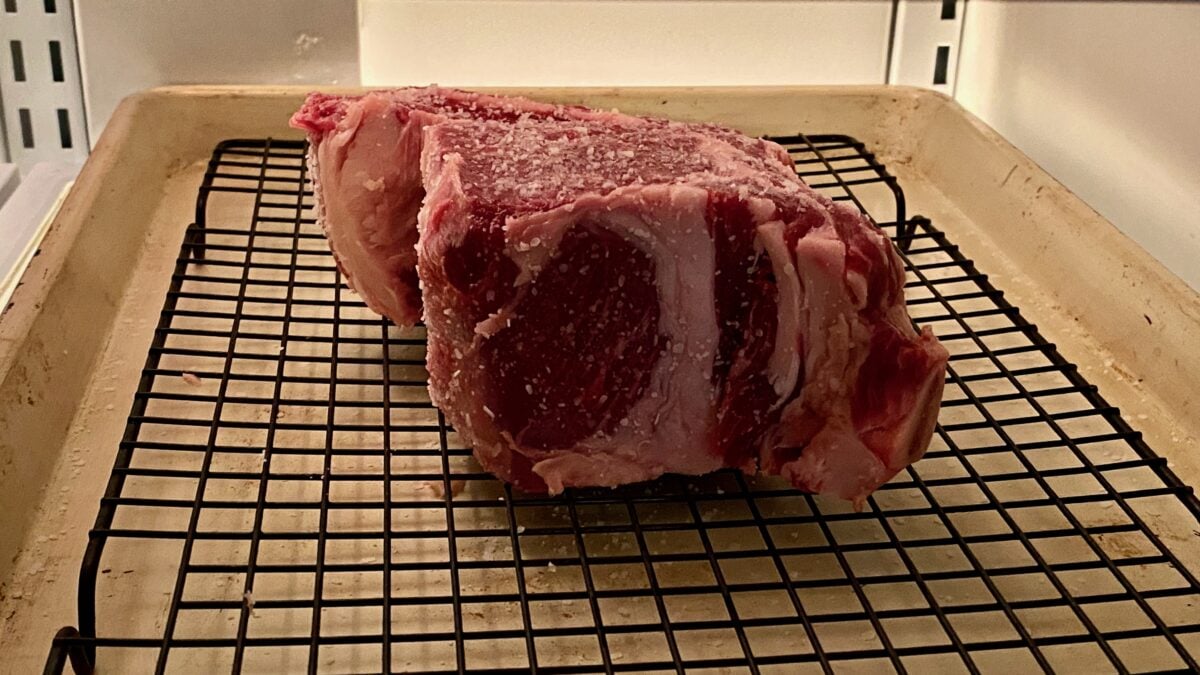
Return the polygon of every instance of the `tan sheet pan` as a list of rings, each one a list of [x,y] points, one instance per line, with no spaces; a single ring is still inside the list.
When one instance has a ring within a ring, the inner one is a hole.
[[[175,87],[150,91],[127,99],[113,117],[0,321],[0,646],[2,672],[29,672],[42,666],[52,634],[75,619],[75,582],[81,554],[109,473],[183,231],[193,217],[196,189],[214,144],[226,138],[297,137],[285,124],[305,93],[299,89]],[[1061,350],[1191,486],[1200,485],[1200,349],[1200,297],[1017,150],[951,100],[924,90],[889,87],[618,89],[542,89],[517,92],[537,98],[729,124],[752,134],[845,133],[863,140],[898,178],[907,195],[910,212],[928,215]],[[1155,531],[1186,559],[1200,561],[1200,539],[1176,514],[1164,513]]]

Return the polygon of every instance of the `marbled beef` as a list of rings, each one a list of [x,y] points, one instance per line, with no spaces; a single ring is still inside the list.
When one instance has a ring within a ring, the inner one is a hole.
[[[936,421],[947,354],[929,331],[915,332],[904,307],[902,262],[884,233],[852,207],[829,201],[780,168],[780,151],[691,125],[613,116],[571,120],[445,121],[423,128],[421,170],[426,194],[419,218],[418,268],[424,294],[431,396],[469,442],[484,468],[527,490],[557,492],[568,486],[611,486],[653,478],[665,472],[700,474],[724,467],[782,475],[798,488],[859,501],[923,453]]]

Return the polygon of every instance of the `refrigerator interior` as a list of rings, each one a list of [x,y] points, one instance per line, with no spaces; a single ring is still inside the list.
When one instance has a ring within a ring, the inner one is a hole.
[[[124,143],[161,142],[171,158],[121,147],[107,156],[137,157],[138,170],[92,172],[136,193],[137,177],[164,190],[128,209],[136,232],[91,240],[114,260],[93,263],[59,237],[59,262],[105,280],[28,321],[45,327],[56,310],[95,322],[97,336],[70,335],[43,350],[61,402],[44,399],[54,434],[10,412],[5,460],[25,486],[0,497],[17,541],[2,542],[0,580],[14,669],[40,667],[56,628],[77,622],[75,578],[85,544],[112,540],[94,579],[101,618],[126,617],[129,631],[109,631],[108,663],[140,668],[271,670],[279,664],[322,671],[480,667],[576,672],[690,665],[734,672],[790,672],[797,664],[905,668],[1193,668],[1200,657],[1194,503],[1197,398],[1186,380],[1196,362],[1178,356],[1194,335],[1200,268],[1200,106],[1200,5],[1175,2],[560,0],[292,0],[195,2],[7,0],[0,16],[0,81],[9,199],[0,222],[1,259],[30,265],[73,176],[113,119]],[[544,98],[714,120],[781,138],[822,189],[859,203],[878,221],[918,231],[910,255],[914,317],[961,341],[955,389],[932,457],[902,486],[882,493],[866,517],[765,484],[728,478],[668,483],[648,495],[582,495],[568,504],[524,503],[480,474],[420,390],[422,334],[391,331],[339,288],[314,225],[297,143],[281,121],[303,88],[428,84],[522,88]],[[942,93],[1000,133],[986,153],[954,114],[916,93],[793,93],[791,85],[910,85]],[[161,92],[116,112],[124,97],[156,86],[192,83],[294,85],[302,89]],[[210,344],[231,319],[270,314],[247,350]],[[212,265],[265,282],[263,294],[210,278]],[[135,478],[112,493],[112,458],[120,438],[133,463],[113,472]],[[202,391],[180,383],[179,374],[211,357]],[[182,144],[140,124],[193,124]],[[223,315],[181,324],[170,303]],[[156,444],[207,444],[208,454],[172,456]],[[295,435],[271,461],[258,435]],[[243,451],[188,434],[245,435]],[[263,531],[295,547],[268,558]],[[401,458],[331,448],[374,447],[380,440]],[[205,221],[217,223],[202,255],[194,239]],[[251,204],[264,188],[278,192],[266,211]],[[111,522],[89,537],[98,503]],[[84,643],[65,635],[53,660]],[[707,87],[766,86],[741,96]],[[21,267],[12,266],[4,290],[13,295]],[[1109,317],[1095,294],[1114,294]],[[1033,450],[990,455],[1000,445]],[[83,223],[67,203],[65,221]]]

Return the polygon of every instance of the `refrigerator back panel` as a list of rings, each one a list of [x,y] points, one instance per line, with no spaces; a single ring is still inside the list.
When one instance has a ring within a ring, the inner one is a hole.
[[[885,74],[892,7],[888,0],[717,1],[713,0],[654,0],[642,2],[571,0],[440,1],[436,0],[364,0],[360,5],[362,82],[369,86],[390,86],[420,82],[469,86],[586,86],[883,83]]]

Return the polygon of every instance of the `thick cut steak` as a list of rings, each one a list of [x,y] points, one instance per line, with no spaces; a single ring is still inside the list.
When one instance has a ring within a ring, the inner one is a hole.
[[[291,119],[292,126],[306,131],[310,142],[309,165],[317,207],[317,217],[346,281],[359,293],[370,308],[402,326],[411,325],[421,318],[421,299],[416,272],[417,214],[424,195],[419,164],[423,127],[449,119],[468,119],[513,122],[520,120],[623,120],[629,124],[666,125],[666,120],[636,118],[574,106],[551,105],[515,97],[503,97],[435,87],[378,91],[359,96],[311,95]],[[692,125],[696,129],[720,137],[747,152],[771,160],[779,171],[790,171],[790,162],[778,146],[713,125]]]
[[[821,197],[780,167],[779,151],[690,125],[612,117],[561,121],[449,121],[424,128],[421,167],[426,195],[419,217],[418,267],[424,294],[431,396],[470,443],[483,467],[527,490],[557,492],[568,486],[611,486],[653,478],[665,472],[700,474],[724,467],[782,475],[801,489],[859,501],[923,453],[935,425],[947,354],[928,330],[916,333],[903,305],[903,264],[885,235],[856,210]]]

